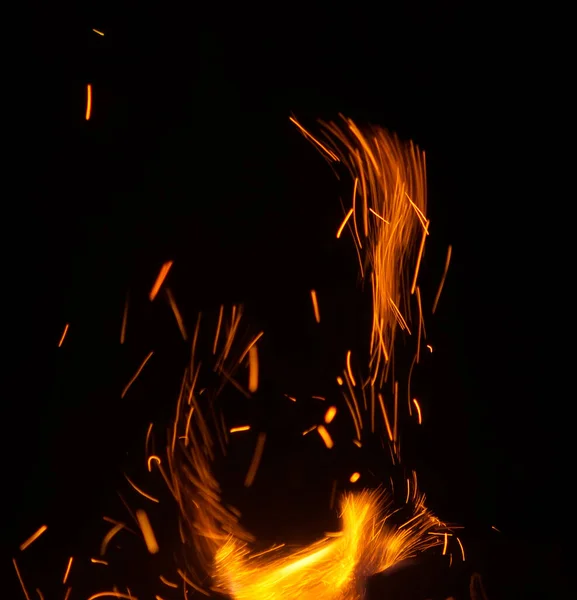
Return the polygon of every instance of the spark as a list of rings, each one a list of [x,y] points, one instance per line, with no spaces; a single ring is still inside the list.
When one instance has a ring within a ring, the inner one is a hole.
[[[167,296],[169,304],[176,319],[179,330],[184,341],[187,341],[188,337],[182,316],[179,310],[172,293],[170,289],[167,287],[165,291]]]
[[[133,489],[139,493],[139,494],[153,502],[158,503],[160,503],[158,499],[148,494],[134,484],[129,477],[125,474],[124,475],[126,479]]]
[[[123,593],[112,591],[106,591],[104,592],[100,592],[91,596],[86,600],[97,600],[98,598],[102,598],[106,597],[111,598],[115,598],[123,600],[138,600],[137,598],[129,594],[128,595]]]
[[[258,353],[256,345],[251,345],[249,352],[249,383],[248,388],[251,393],[255,393],[258,389],[259,375],[259,370]]]
[[[57,347],[61,347],[64,341],[67,334],[69,328],[69,324],[67,323],[65,326],[59,342]]]
[[[429,349],[430,352],[433,353],[433,347],[429,344],[426,345],[427,349]]]
[[[91,117],[92,101],[92,86],[91,84],[87,84],[87,98],[86,105],[85,120],[89,121]]]
[[[66,583],[68,579],[71,568],[73,561],[73,557],[70,557],[67,566],[64,576],[63,580],[63,584],[67,584]]]
[[[313,399],[316,399],[321,401],[325,401],[326,399],[326,398],[322,396],[318,396],[319,395],[315,396],[312,396]]]
[[[245,487],[250,487],[252,484],[256,475],[262,456],[266,439],[266,433],[259,433],[253,456],[244,483]]]
[[[40,589],[36,588],[36,591],[38,595],[40,600],[44,600],[44,597]]]
[[[390,222],[388,221],[374,210],[374,209],[370,207],[369,210],[372,214],[387,224],[390,224]]]
[[[150,292],[149,297],[150,301],[153,301],[156,297],[170,270],[173,264],[173,261],[168,261],[163,264]]]
[[[315,425],[305,430],[302,434],[304,436],[316,429],[319,426]]]
[[[26,600],[31,600],[26,588],[20,572],[17,563],[15,559],[13,557],[12,561],[18,578],[22,589],[25,596]]]
[[[449,267],[451,258],[452,251],[452,247],[450,244],[448,247],[446,259],[443,274],[433,303],[432,310],[433,315],[436,310],[442,291],[445,281]]]
[[[124,308],[121,326],[120,340],[120,344],[124,344],[126,335],[127,317],[129,305],[129,293],[127,292],[125,300]]]
[[[108,545],[112,539],[119,531],[125,527],[123,523],[116,523],[112,529],[107,533],[102,542],[100,550],[100,555],[103,556],[105,555]]]
[[[349,482],[353,483],[357,482],[360,478],[360,473],[356,472],[350,476]]]
[[[311,297],[312,301],[315,320],[318,323],[320,323],[320,315],[318,302],[317,295],[315,290],[311,290]]]
[[[105,560],[94,558],[92,558],[90,559],[93,564],[101,564],[105,566],[108,566],[109,563]]]
[[[229,433],[234,433],[239,432],[248,431],[251,429],[250,425],[243,425],[245,426],[240,426],[234,427],[229,430]]]
[[[347,372],[353,386],[356,386],[356,382],[353,375],[351,365],[351,353],[350,349],[347,353],[346,360]]]
[[[328,449],[329,449],[333,448],[334,444],[334,443],[329,433],[326,428],[322,425],[317,426],[317,431]]]
[[[93,28],[92,31],[96,33],[101,36],[102,36],[106,35],[102,32],[98,30]]]
[[[142,371],[144,367],[149,360],[153,356],[153,351],[151,351],[144,360],[138,369],[135,374],[128,383],[123,390],[121,394],[121,398],[124,398],[126,394],[132,385],[136,380]]]
[[[502,532],[496,527],[495,526],[491,526],[491,530],[492,529],[497,532],[500,533]]]
[[[46,531],[48,527],[46,525],[42,525],[41,527],[19,546],[20,551],[24,551],[27,548],[35,541]]]
[[[465,561],[465,553],[463,545],[461,541],[458,537],[456,537],[458,544],[459,544],[462,556],[462,560]]]
[[[148,550],[151,554],[155,554],[159,552],[159,547],[151,525],[148,516],[144,510],[140,509],[136,511],[136,517],[142,533],[144,538],[145,543]]]
[[[175,589],[178,588],[178,584],[174,583],[169,581],[161,575],[159,578],[161,582],[167,586]]]
[[[67,589],[66,594],[65,592],[64,600],[68,600],[70,596],[72,589],[73,588],[69,586]]]
[[[290,121],[297,126],[297,127],[305,137],[314,143],[334,161],[339,161],[339,158],[330,150],[301,126],[293,117],[290,117]]]
[[[324,418],[324,419],[325,424],[330,424],[333,420],[337,413],[337,408],[334,406],[330,406],[326,412]]]
[[[344,219],[338,229],[336,234],[336,238],[339,239],[342,233],[342,232],[346,225],[348,221],[353,214],[354,209],[352,207],[346,214]]]
[[[417,411],[418,419],[418,423],[421,424],[422,424],[422,415],[420,406],[417,400],[418,399],[413,398],[413,403]]]

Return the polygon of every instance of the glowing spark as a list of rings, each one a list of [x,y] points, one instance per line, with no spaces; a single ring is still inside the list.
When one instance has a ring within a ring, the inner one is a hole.
[[[149,295],[150,302],[154,300],[163,284],[172,266],[173,261],[168,261],[163,264],[153,286]]]
[[[259,376],[259,370],[258,353],[257,348],[254,344],[249,351],[249,381],[248,388],[251,393],[256,392],[258,388]]]
[[[26,588],[23,580],[19,570],[15,559],[13,557],[13,564],[18,578],[22,589],[25,596],[26,600],[31,600]]]
[[[458,537],[456,538],[461,550],[462,556],[462,560],[465,561],[465,553],[463,545],[460,539]]]
[[[72,589],[72,587],[68,587],[64,597],[64,600],[68,600],[70,596]]]
[[[251,429],[250,425],[246,425],[244,426],[240,426],[234,427],[229,430],[229,433],[234,433],[239,432],[248,431]]]
[[[159,503],[158,499],[148,494],[134,484],[125,473],[124,475],[126,479],[133,489],[139,493],[139,494],[155,503]]]
[[[149,520],[147,515],[144,510],[136,510],[136,517],[144,538],[144,540],[148,550],[151,554],[155,554],[159,552],[159,547]]]
[[[287,394],[284,394],[286,398],[292,401],[292,402],[296,402],[297,401],[296,398]]]
[[[413,399],[413,403],[417,411],[418,417],[418,423],[421,424],[422,424],[422,415],[420,406],[417,400],[415,399]]]
[[[356,382],[353,375],[351,365],[351,353],[350,349],[347,353],[346,360],[347,372],[353,386],[356,386]]]
[[[393,441],[393,433],[391,429],[383,398],[382,394],[379,393],[378,396],[379,402],[385,423],[388,435],[390,441]]]
[[[302,435],[304,436],[306,435],[317,428],[317,425],[314,425],[303,432]]]
[[[174,588],[178,588],[178,584],[174,583],[169,581],[161,575],[159,578],[161,582],[169,587]]]
[[[138,377],[146,364],[152,356],[153,352],[151,351],[144,360],[138,369],[135,374],[128,383],[123,390],[121,394],[121,398],[124,398],[126,394],[132,385]]]
[[[108,566],[108,562],[105,560],[94,558],[90,558],[91,562],[95,564],[101,564],[107,566]]]
[[[89,121],[91,116],[92,100],[92,88],[91,84],[87,84],[87,100],[86,107],[85,120]]]
[[[150,455],[147,461],[147,467],[149,472],[151,472],[151,470],[152,466],[151,461],[155,461],[159,467],[160,464],[161,466],[161,460],[158,456],[154,455]]]
[[[47,529],[47,525],[43,525],[25,541],[19,547],[20,551],[22,551],[29,547],[32,543],[38,539]]]
[[[245,487],[250,487],[252,484],[256,475],[262,456],[266,439],[266,433],[259,433],[257,441],[251,463],[244,482]]]
[[[360,478],[360,473],[356,472],[350,476],[350,482],[353,483],[357,482]]]
[[[491,529],[495,530],[496,532],[501,533],[501,532],[497,527],[493,526],[491,526]]]
[[[59,342],[57,347],[61,347],[67,334],[69,328],[69,324],[67,322],[64,329]]]
[[[127,316],[129,304],[129,294],[127,291],[125,302],[122,321],[121,327],[120,340],[120,344],[124,344],[125,340],[126,332],[127,320]]]
[[[120,523],[116,523],[112,529],[105,536],[101,545],[100,553],[101,557],[105,555],[108,545],[112,539],[120,530],[124,528],[124,524]]]
[[[326,399],[325,397],[319,396],[312,396],[313,399],[322,400],[320,401],[325,401]]]
[[[329,449],[333,448],[334,444],[334,443],[329,433],[323,425],[319,425],[317,428],[317,431],[321,437],[327,448]]]
[[[102,32],[98,30],[93,28],[92,31],[96,33],[101,36],[102,36],[106,35]]]
[[[64,576],[63,580],[63,584],[66,584],[71,568],[73,561],[73,557],[70,557],[67,566]]]
[[[36,588],[36,591],[38,595],[40,600],[44,600],[44,597],[40,589]]]
[[[338,162],[339,158],[323,144],[315,138],[307,131],[292,117],[290,117],[290,121],[295,124],[304,136],[318,146],[322,150],[334,161]]]
[[[448,536],[446,532],[444,535],[444,542],[442,554],[446,556],[446,552],[448,543]]]
[[[380,215],[372,208],[369,208],[369,211],[375,216],[383,221],[384,223],[389,224],[391,223],[385,219]]]
[[[429,349],[430,352],[433,353],[433,347],[431,345],[427,344],[426,346],[428,350]]]
[[[316,322],[320,324],[320,315],[319,308],[316,291],[315,290],[311,290],[311,296],[313,307],[314,314]]]
[[[415,293],[416,286],[422,258],[424,252],[424,248],[427,234],[429,234],[426,227],[423,231],[416,264],[413,281],[411,289],[411,294]],[[427,220],[427,227],[429,223]]]
[[[337,411],[336,407],[334,406],[330,406],[326,412],[324,418],[324,420],[326,424],[330,424],[336,415]]]
[[[354,210],[352,207],[347,213],[336,234],[336,238],[339,239],[345,226],[352,215]]]
[[[436,310],[446,278],[450,263],[452,251],[452,246],[449,244],[448,248],[446,260],[444,269],[443,274],[433,303],[432,310],[433,315]]]
[[[165,291],[171,308],[177,322],[178,327],[182,337],[184,341],[187,341],[188,337],[181,314],[175,301],[171,290],[167,288]]]
[[[105,592],[100,592],[89,597],[87,600],[97,600],[98,598],[102,598],[106,597],[111,598],[115,598],[123,600],[138,600],[136,597],[118,592],[112,591],[107,591]]]

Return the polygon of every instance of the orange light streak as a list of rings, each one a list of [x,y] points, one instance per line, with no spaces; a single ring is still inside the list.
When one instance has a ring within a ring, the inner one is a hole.
[[[234,427],[229,430],[229,433],[234,433],[239,432],[248,431],[252,428],[251,427],[250,425],[243,425],[245,426],[240,426]]]
[[[126,335],[127,317],[128,310],[129,304],[129,294],[127,291],[125,302],[122,321],[121,327],[120,340],[120,344],[124,344]]]
[[[139,600],[135,596],[128,594],[128,595],[123,593],[112,591],[106,591],[104,592],[100,592],[91,596],[86,600],[96,600],[99,598],[106,598],[104,597],[112,598],[116,598],[122,600]]]
[[[452,247],[450,244],[448,247],[446,259],[443,274],[433,303],[432,310],[433,315],[436,310],[443,288],[448,271],[450,263],[452,251]]]
[[[325,424],[330,424],[333,420],[337,413],[337,408],[334,406],[330,406],[326,412],[324,418],[324,419]]]
[[[66,583],[68,579],[71,568],[73,561],[73,557],[70,557],[67,566],[64,576],[63,580],[63,584],[67,584]]]
[[[26,588],[20,572],[17,563],[15,559],[13,557],[12,561],[19,581],[22,589],[25,596],[26,600],[31,600]]]
[[[326,428],[322,425],[317,426],[317,431],[325,444],[325,446],[329,449],[333,448],[334,444],[334,443],[329,433]]]
[[[57,347],[61,347],[64,341],[67,334],[69,328],[69,324],[67,323],[65,326],[59,342]]]
[[[188,337],[182,316],[179,310],[172,293],[170,289],[167,287],[165,291],[167,296],[169,304],[176,319],[179,330],[184,341],[187,341]]]
[[[91,84],[87,84],[87,100],[86,107],[85,120],[89,121],[91,117],[92,101],[92,88]]]
[[[105,566],[108,566],[108,562],[105,560],[94,558],[92,558],[90,559],[93,564],[101,564]]]
[[[351,382],[353,386],[356,386],[356,382],[353,375],[351,365],[351,352],[350,349],[347,353],[346,360],[347,371]]]
[[[159,552],[159,547],[151,525],[148,516],[144,510],[140,509],[136,511],[136,518],[137,520],[144,538],[145,543],[148,550],[151,554],[155,554]]]
[[[162,266],[149,295],[150,301],[153,301],[157,295],[169,272],[173,264],[173,261],[166,261]]]
[[[339,239],[342,233],[342,232],[351,216],[352,216],[354,210],[352,207],[347,213],[344,219],[338,229],[336,234],[336,238]]]
[[[461,541],[458,537],[456,537],[458,544],[459,544],[462,556],[462,560],[465,561],[465,553],[463,545]]]
[[[142,371],[147,362],[149,361],[153,354],[153,351],[151,351],[144,360],[138,369],[135,374],[128,383],[123,390],[121,394],[121,398],[124,398],[126,394],[130,388],[136,380]]]
[[[162,583],[169,587],[176,589],[178,588],[178,584],[171,582],[161,575],[159,578]]]
[[[24,551],[27,548],[35,541],[47,530],[47,526],[46,525],[42,525],[41,527],[19,546],[20,551]]]
[[[102,36],[106,35],[102,32],[98,30],[93,28],[92,31],[96,33],[101,36]]]
[[[298,123],[293,117],[290,117],[289,120],[298,127],[298,128],[304,136],[315,144],[322,150],[334,161],[339,162],[339,158],[330,150],[314,137],[307,131],[305,130],[303,126]]]
[[[70,596],[72,589],[73,588],[69,586],[67,589],[66,594],[65,592],[64,600],[68,600]]]
[[[419,424],[422,424],[422,415],[420,406],[417,400],[418,399],[413,398],[413,403],[416,409],[417,409],[418,421]]]
[[[141,495],[151,501],[156,503],[160,503],[158,499],[148,494],[134,484],[129,477],[125,474],[124,475],[126,479],[133,489],[139,493]]]
[[[311,290],[311,297],[312,301],[315,320],[318,323],[320,323],[320,315],[319,308],[316,291],[315,290]]]
[[[101,545],[100,551],[100,555],[103,556],[105,555],[108,545],[112,539],[119,531],[125,527],[123,523],[116,523],[112,529],[105,536]]]
[[[253,393],[258,390],[259,380],[259,370],[258,351],[256,345],[251,345],[249,352],[249,382],[248,386],[249,392]]]
[[[356,483],[360,478],[360,473],[356,472],[350,476],[350,482],[352,483]]]
[[[257,441],[249,469],[246,476],[244,483],[245,487],[250,487],[254,481],[262,456],[266,439],[266,433],[259,433]]]

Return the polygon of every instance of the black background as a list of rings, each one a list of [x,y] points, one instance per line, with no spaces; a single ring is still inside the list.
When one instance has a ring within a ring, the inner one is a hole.
[[[272,6],[257,10],[241,6],[210,9],[120,2],[113,8],[89,2],[74,10],[51,7],[37,12],[21,42],[33,68],[21,72],[16,94],[19,137],[9,149],[17,182],[4,223],[7,291],[15,309],[7,314],[13,382],[7,385],[4,416],[10,513],[7,541],[13,552],[27,535],[45,521],[51,527],[25,571],[31,590],[65,564],[67,555],[84,552],[99,514],[123,510],[114,493],[122,484],[122,469],[139,459],[147,423],[170,418],[187,354],[166,304],[150,304],[146,295],[163,261],[175,260],[169,282],[191,331],[199,309],[214,317],[221,303],[243,302],[253,326],[271,331],[263,348],[271,357],[267,392],[281,395],[290,386],[309,394],[340,367],[346,348],[363,343],[357,295],[353,249],[333,239],[343,214],[338,200],[350,193],[288,121],[290,113],[314,131],[316,118],[337,119],[339,111],[362,125],[377,124],[419,144],[427,153],[431,233],[424,266],[424,290],[432,300],[443,266],[447,245],[453,245],[453,258],[438,312],[427,327],[435,350],[418,376],[427,425],[415,436],[412,457],[432,507],[444,520],[464,524],[468,562],[448,571],[445,565],[425,562],[375,582],[371,597],[418,598],[460,596],[472,570],[482,573],[490,598],[557,597],[563,585],[560,525],[566,441],[550,357],[556,347],[549,339],[553,266],[542,250],[551,231],[537,232],[540,164],[532,150],[549,117],[532,96],[538,43],[495,15],[458,2],[410,3],[352,11]],[[309,534],[320,519],[303,498],[292,501],[286,526],[277,524],[283,500],[280,493],[263,526],[281,538],[297,522]],[[319,340],[312,342],[308,291],[313,287],[333,310]],[[119,392],[149,350],[157,351],[129,398],[119,401]],[[131,297],[126,346],[117,344],[126,291]],[[84,121],[86,83],[93,86],[92,119]],[[314,472],[295,476],[295,489],[305,489]],[[56,348],[64,325],[72,324],[64,348]]]

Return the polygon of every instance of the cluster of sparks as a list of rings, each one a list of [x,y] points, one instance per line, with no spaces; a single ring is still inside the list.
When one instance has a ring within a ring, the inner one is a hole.
[[[147,471],[158,470],[177,503],[184,564],[175,570],[180,578],[160,578],[167,588],[183,593],[186,599],[192,591],[209,597],[214,591],[235,600],[361,600],[364,596],[366,579],[435,546],[452,557],[453,545],[465,559],[463,547],[455,532],[429,511],[414,470],[402,477],[404,503],[399,503],[394,481],[380,488],[350,491],[362,478],[363,466],[351,474],[340,499],[341,530],[295,550],[282,544],[262,550],[254,536],[243,526],[239,510],[225,503],[214,470],[215,458],[226,456],[230,435],[249,430],[254,440],[253,457],[246,471],[244,486],[253,485],[266,445],[266,432],[252,430],[250,423],[228,428],[220,400],[225,389],[249,399],[259,389],[259,343],[265,332],[247,337],[241,305],[228,310],[221,306],[216,323],[209,328],[200,314],[191,337],[192,357],[184,375],[164,453],[153,452],[152,424],[146,434]],[[372,328],[367,334],[366,370],[355,369],[350,350],[343,358],[343,371],[336,376],[352,435],[348,440],[334,439],[330,426],[340,409],[330,404],[321,422],[312,422],[302,435],[316,432],[328,450],[338,443],[364,444],[369,437],[380,436],[393,464],[401,467],[401,411],[420,424],[423,416],[418,400],[410,395],[410,376],[424,349],[428,348],[419,280],[419,272],[430,224],[427,217],[425,156],[415,144],[402,142],[379,127],[361,131],[352,120],[343,118],[342,123],[321,123],[323,136],[315,137],[292,119],[303,135],[315,145],[337,174],[345,167],[352,179],[352,199],[335,237],[348,231],[354,243],[362,280],[370,285],[372,304]],[[396,378],[393,358],[398,332],[414,340],[415,350],[408,381],[401,384]],[[150,554],[159,553],[159,546],[146,511],[137,509],[132,515]],[[106,565],[106,548],[114,536],[128,526],[111,520],[113,526],[102,542],[100,556],[92,561]],[[148,296],[152,302],[163,287],[173,262],[165,262]],[[190,339],[171,291],[164,289],[183,339]],[[107,596],[137,600],[130,590],[116,589],[91,595],[90,600]],[[314,320],[321,323],[321,308],[317,292],[310,291]],[[120,394],[124,397],[152,356],[151,351]],[[129,300],[127,296],[119,341],[124,344]],[[47,530],[45,525],[20,546],[23,551]],[[444,273],[432,307],[437,306],[450,260],[450,247]],[[159,502],[127,478],[131,487],[150,501]],[[29,595],[15,560],[14,565],[27,599]],[[89,85],[86,119],[90,117],[91,89]],[[62,346],[70,326],[66,325],[58,346]],[[65,584],[74,561],[70,558],[64,579]],[[326,401],[318,396],[312,401]]]

